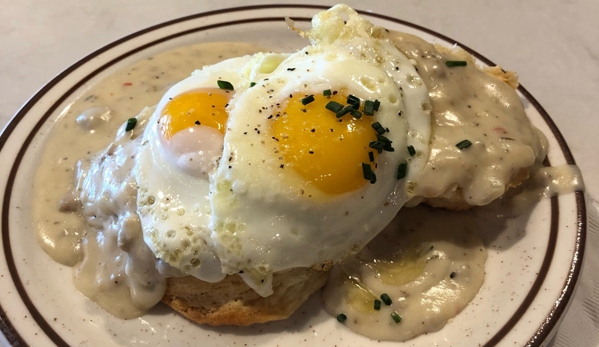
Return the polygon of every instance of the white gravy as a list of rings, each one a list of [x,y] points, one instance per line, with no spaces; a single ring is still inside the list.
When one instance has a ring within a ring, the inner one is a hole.
[[[544,167],[535,172],[534,175],[520,186],[509,191],[505,195],[480,209],[481,213],[492,213],[501,217],[513,217],[521,215],[542,199],[584,190],[584,184],[580,170],[576,165],[560,165],[552,167]]]
[[[502,195],[513,183],[521,181],[532,171],[541,166],[547,152],[547,141],[544,135],[532,125],[525,113],[520,97],[509,85],[479,70],[471,60],[467,66],[447,67],[445,61],[468,59],[463,54],[441,51],[422,39],[408,34],[393,32],[388,34],[402,53],[415,61],[417,70],[428,89],[432,107],[431,115],[433,123],[428,161],[413,192],[417,196],[424,198],[434,198],[460,200],[470,205],[481,206],[489,203]],[[469,147],[460,150],[456,145],[466,139],[473,144]]]
[[[140,123],[132,133],[119,132],[115,141],[115,135],[128,118],[136,116],[141,110],[143,120],[145,106],[157,104],[164,93],[175,83],[189,76],[193,70],[233,57],[264,51],[262,47],[241,43],[209,43],[178,48],[138,62],[109,76],[95,85],[63,111],[47,143],[35,178],[33,203],[37,240],[46,253],[57,262],[75,267],[74,275],[76,288],[108,312],[120,318],[130,318],[142,315],[160,300],[166,288],[165,276],[174,274],[170,268],[156,263],[156,259],[141,238],[141,228],[136,209],[136,189],[129,169],[138,146],[128,138],[132,135],[137,136],[144,126]]]
[[[469,212],[459,213],[420,206],[402,209],[395,219],[372,241],[361,252],[345,261],[342,265],[334,267],[328,282],[323,291],[322,298],[326,310],[334,317],[342,313],[348,318],[344,323],[352,330],[376,340],[406,341],[424,333],[437,331],[444,327],[448,320],[454,317],[473,299],[483,283],[487,253]],[[376,300],[382,301],[381,294],[387,294],[391,300],[390,306],[381,301],[378,311],[374,306]],[[402,319],[398,323],[390,316],[394,311]]]

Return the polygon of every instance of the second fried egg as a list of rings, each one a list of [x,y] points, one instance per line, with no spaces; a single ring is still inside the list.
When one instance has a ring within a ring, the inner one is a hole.
[[[135,168],[138,191],[138,208],[146,242],[158,258],[182,272],[210,282],[218,281],[228,274],[238,274],[263,297],[271,293],[272,273],[296,267],[326,266],[358,251],[384,227],[410,197],[409,191],[427,157],[430,132],[430,110],[427,91],[412,64],[392,43],[376,34],[377,28],[345,6],[337,6],[314,17],[312,32],[303,33],[313,44],[294,54],[265,53],[229,60],[203,69],[171,88],[162,99],[144,135]]]
[[[376,235],[393,217],[410,196],[407,190],[426,160],[430,130],[430,111],[427,91],[410,61],[389,42],[369,35],[375,28],[348,8],[335,7],[323,17],[316,20],[311,36],[323,39],[318,31],[333,27],[331,21],[341,25],[337,37],[314,41],[312,45],[286,58],[269,76],[254,80],[255,86],[236,96],[232,101],[222,160],[211,179],[211,236],[217,245],[216,252],[227,274],[239,273],[252,288],[262,295],[269,295],[272,273],[295,267],[308,267],[337,262],[345,256],[360,249]],[[349,20],[345,21],[342,14],[349,15]]]

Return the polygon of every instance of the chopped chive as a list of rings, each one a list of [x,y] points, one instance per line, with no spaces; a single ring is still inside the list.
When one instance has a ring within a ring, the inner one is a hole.
[[[382,149],[389,152],[393,152],[394,150],[395,149],[391,146],[392,142],[387,137],[380,135],[377,134],[377,140],[383,144],[383,145]]]
[[[364,103],[364,109],[363,111],[364,115],[371,116],[375,115],[374,114],[375,109],[374,108],[374,102],[370,100],[366,100]]]
[[[130,131],[134,129],[137,123],[137,119],[135,118],[129,118],[126,123],[126,132]]]
[[[219,88],[225,90],[234,90],[234,88],[232,84],[230,82],[222,80],[218,80],[217,83]]]
[[[377,150],[379,154],[383,152],[382,151],[394,152],[395,151],[393,147],[390,144],[381,142],[382,141],[372,141],[369,143],[369,147]]]
[[[380,310],[381,306],[381,301],[377,299],[375,299],[374,302],[374,310]]]
[[[359,109],[360,105],[360,99],[350,94],[347,98],[347,103],[352,106],[356,109]]]
[[[346,321],[347,320],[347,316],[345,314],[341,313],[342,314],[337,315],[336,320],[337,318],[338,322],[342,323]]]
[[[201,122],[198,120],[196,120],[194,124],[197,125],[201,125]]]
[[[370,151],[369,150],[368,154],[370,162],[374,162],[374,152]]]
[[[378,111],[379,110],[380,102],[381,101],[375,100],[373,105],[374,107],[374,111]]]
[[[383,302],[388,306],[392,304],[392,300],[391,299],[388,295],[389,294],[383,293],[380,297],[382,301]]]
[[[400,323],[402,319],[396,311],[395,311],[391,313],[391,315],[392,319],[396,322],[394,323]]]
[[[329,101],[325,107],[325,108],[335,113],[339,112],[343,109],[343,105],[335,101]]]
[[[256,85],[256,82],[250,82],[249,87],[252,87]]]
[[[473,144],[468,140],[463,140],[456,144],[456,147],[461,150],[465,149],[471,146]]]
[[[342,110],[337,112],[336,114],[336,118],[340,118],[349,113],[353,111],[354,109],[354,107],[350,105],[345,107]]]
[[[375,122],[370,126],[376,131],[378,135],[381,135],[385,133],[386,131],[386,129],[382,127],[382,126],[379,122]]]
[[[371,181],[373,173],[372,170],[371,165],[367,163],[362,163],[362,167],[363,175],[364,179]]]
[[[456,273],[457,272],[451,272],[450,276],[449,277],[453,279],[454,277],[455,279]]]
[[[363,114],[359,111],[357,110],[353,110],[349,113],[356,119],[360,119],[362,115]]]
[[[378,134],[377,135],[377,140],[383,142],[383,143],[387,143],[391,144],[393,142],[391,141],[386,137],[382,135]]]
[[[450,67],[463,66],[467,66],[467,61],[459,60],[447,60],[446,62],[446,66]]]
[[[302,104],[302,105],[306,105],[314,101],[315,99],[314,100],[314,95],[310,95],[306,97],[301,100]]]
[[[407,162],[405,161],[401,163],[400,163],[398,167],[397,175],[397,179],[399,180],[404,178],[406,176],[407,172]]]
[[[384,147],[385,147],[385,143],[384,143],[380,141],[372,141],[369,143],[369,147],[373,149],[377,150],[378,153],[380,153],[382,152]]]
[[[331,96],[332,93],[330,89],[325,90],[323,92],[323,96]]]
[[[376,183],[377,179],[376,174],[373,172],[371,176],[370,183],[372,184]]]
[[[410,144],[407,148],[408,152],[410,156],[414,156],[416,153],[416,152],[415,148],[411,145]]]
[[[376,174],[373,172],[371,167],[370,164],[364,163],[362,163],[362,167],[364,178],[369,181],[372,184],[376,183],[377,177],[376,179]]]

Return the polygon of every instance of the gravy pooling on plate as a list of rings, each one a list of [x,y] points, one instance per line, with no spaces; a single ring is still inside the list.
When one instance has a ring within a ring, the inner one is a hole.
[[[361,334],[377,340],[406,341],[422,334],[438,331],[467,306],[479,290],[484,280],[487,252],[480,238],[471,214],[467,212],[460,213],[433,209],[422,205],[409,209],[403,209],[389,225],[358,254],[349,258],[342,264],[333,268],[329,280],[322,293],[322,300],[327,311],[335,316],[342,312],[347,318],[345,324],[351,329]],[[387,295],[391,302],[384,303],[382,295]]]
[[[138,62],[125,69],[114,73],[93,86],[63,112],[46,146],[34,183],[35,194],[33,202],[37,240],[46,253],[56,261],[69,266],[76,266],[75,282],[82,293],[98,303],[103,309],[120,318],[131,318],[141,315],[159,301],[164,291],[164,276],[156,275],[151,281],[156,284],[144,291],[130,292],[125,268],[127,256],[116,245],[119,230],[106,226],[106,237],[97,238],[97,229],[103,227],[101,222],[96,225],[86,225],[81,215],[62,211],[76,211],[79,203],[73,191],[78,162],[82,158],[88,158],[114,141],[116,130],[129,118],[136,115],[147,106],[157,104],[167,89],[201,66],[216,63],[224,59],[265,51],[264,47],[243,43],[206,43],[177,48]],[[133,305],[133,301],[139,301],[143,297],[151,296],[153,304]],[[112,203],[129,199],[125,196],[115,196]],[[99,268],[92,267],[92,260],[104,264]],[[118,162],[108,162],[107,166],[118,167]],[[89,251],[84,255],[83,246]],[[121,180],[127,176],[121,173]],[[72,192],[65,197],[67,190]]]
[[[154,105],[171,85],[185,77],[195,68],[231,57],[263,51],[259,47],[238,43],[198,45],[176,49],[135,64],[129,69],[117,73],[94,86],[64,112],[48,145],[36,179],[34,200],[38,240],[46,252],[55,260],[70,266],[77,265],[76,283],[79,290],[111,314],[125,319],[141,315],[159,301],[165,290],[165,277],[181,274],[154,257],[142,238],[139,217],[136,212],[136,187],[126,160],[135,156],[141,130],[153,110],[147,108],[138,116],[139,128],[128,134],[120,133],[113,145],[98,154],[90,167],[84,159],[80,165],[78,186],[60,203],[61,211],[77,211],[80,203],[84,203],[82,213],[89,222],[85,226],[79,215],[58,214],[55,204],[68,188],[76,167],[76,159],[88,157],[110,144],[118,127],[145,107]],[[409,285],[426,272],[425,286],[432,285],[439,297],[450,296],[457,300],[448,300],[430,310],[439,312],[420,330],[392,337],[383,328],[378,334],[375,326],[347,323],[348,327],[373,338],[401,340],[439,329],[471,300],[482,284],[486,254],[473,228],[457,229],[465,232],[453,234],[451,243],[432,239],[431,226],[426,226],[422,232],[406,236],[415,247],[407,249],[379,249],[369,256],[377,257],[387,254],[414,253],[414,266],[410,265],[410,274],[397,281],[391,280],[385,290],[396,298],[401,296],[403,285]],[[492,192],[488,192],[484,182],[475,187],[484,195],[464,199],[474,205],[488,203],[508,186],[519,166],[535,166],[535,156],[544,156],[543,140],[533,131],[518,138],[531,148],[533,153],[523,151],[505,164],[481,163],[486,166],[497,166],[496,174],[487,177],[496,183]],[[366,251],[353,259],[358,259],[334,270],[331,284],[325,293],[332,293],[330,288],[343,287],[336,294],[339,300],[362,295],[351,291],[355,283],[350,281],[350,287],[344,287],[343,276],[355,278],[356,283],[366,283],[370,279],[352,275],[363,266],[373,262],[366,259]],[[512,95],[503,98],[502,91],[506,86],[497,89],[498,80],[478,81],[464,79],[452,82],[468,91],[477,88],[495,88],[496,100],[511,100],[503,107],[510,108],[518,99]],[[415,312],[425,307],[417,303],[409,307],[392,306],[408,323],[402,324],[408,329],[416,317]],[[491,129],[496,132],[514,133],[531,124],[516,120],[509,128]],[[432,174],[411,192],[439,183],[439,176]],[[402,261],[396,268],[391,260],[383,265],[388,273],[404,272]],[[330,312],[345,310],[348,306],[324,299]],[[85,179],[94,189],[82,195],[76,190]],[[457,177],[453,176],[437,193],[426,193],[425,197],[443,194]],[[415,48],[404,48],[406,56],[426,46],[414,39]],[[508,144],[494,146],[491,150],[494,154],[514,148]],[[475,130],[479,125],[469,124],[473,142],[483,136]],[[484,101],[477,101],[472,104],[484,113],[490,106]],[[412,285],[413,289],[423,293],[413,293],[412,297],[426,296],[425,288]],[[442,223],[448,212],[435,213],[435,223]],[[456,151],[450,145],[442,144],[435,151]],[[86,212],[86,199],[93,194],[92,209]],[[115,190],[103,182],[103,178],[114,179]],[[463,171],[470,171],[453,163],[452,172],[459,176],[456,166]],[[470,151],[483,148],[485,144],[474,143]],[[437,276],[441,279],[439,288],[430,282]],[[458,135],[452,133],[446,141],[453,143]],[[52,176],[54,185],[50,186],[43,178]],[[475,171],[477,163],[469,161],[469,168]],[[100,180],[89,183],[91,173]],[[513,163],[523,156],[525,163]],[[458,291],[447,284],[461,286]],[[205,60],[195,59],[199,53]],[[431,105],[422,103],[423,110]],[[415,77],[413,83],[423,83]],[[470,254],[463,259],[461,253]],[[420,227],[415,216],[414,223]],[[442,249],[432,251],[430,247]],[[441,257],[443,262],[434,261]]]

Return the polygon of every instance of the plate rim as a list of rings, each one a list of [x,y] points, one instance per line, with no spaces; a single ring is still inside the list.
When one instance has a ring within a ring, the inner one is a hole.
[[[0,153],[16,128],[34,106],[53,88],[73,72],[96,57],[126,42],[154,31],[180,23],[201,18],[231,13],[257,10],[288,9],[294,8],[303,9],[326,10],[331,6],[308,4],[288,4],[269,4],[229,7],[211,11],[197,13],[162,22],[131,33],[107,44],[93,51],[66,68],[45,84],[27,100],[11,118],[0,134]],[[576,237],[571,265],[560,295],[545,319],[525,346],[537,347],[543,345],[561,320],[573,297],[578,283],[584,258],[587,232],[586,203],[583,191],[576,191],[574,198],[576,206]],[[72,86],[57,99],[31,129],[21,146],[13,163],[4,193],[4,201],[1,213],[2,218],[1,231],[6,263],[20,297],[25,303],[29,299],[25,290],[19,291],[7,258],[11,255],[8,231],[8,216],[15,175],[28,146],[47,119],[47,115],[54,112],[59,105],[73,92],[116,61],[123,59],[149,47],[171,39],[173,35],[168,35],[135,48],[107,62],[92,71]],[[490,66],[496,66],[491,60],[467,46],[438,32],[402,19],[369,11],[355,10],[360,14],[400,24],[421,31],[462,48],[479,60]],[[547,112],[525,87],[521,85],[517,89],[531,104],[549,128],[558,144],[567,164],[576,165],[575,160],[561,132]],[[26,342],[10,322],[6,313],[0,305],[0,332],[12,346],[27,346]],[[58,346],[69,346],[47,323],[31,303],[33,311],[28,307],[29,312],[45,334]],[[501,335],[503,329],[508,331],[520,321],[517,314],[528,301],[528,294],[516,312],[492,338],[484,346],[495,346],[507,332]],[[224,22],[202,27],[204,31],[215,27],[253,22],[263,22],[268,19],[282,20],[283,16],[270,18],[264,17]],[[554,228],[555,211],[559,212],[558,200],[555,196],[551,201],[552,218],[550,229]],[[176,36],[183,36],[188,32],[197,30],[176,31]],[[523,311],[525,312],[536,296],[537,291]],[[532,287],[540,280],[538,276]],[[542,268],[547,262],[544,258]],[[44,323],[48,329],[43,328]]]

